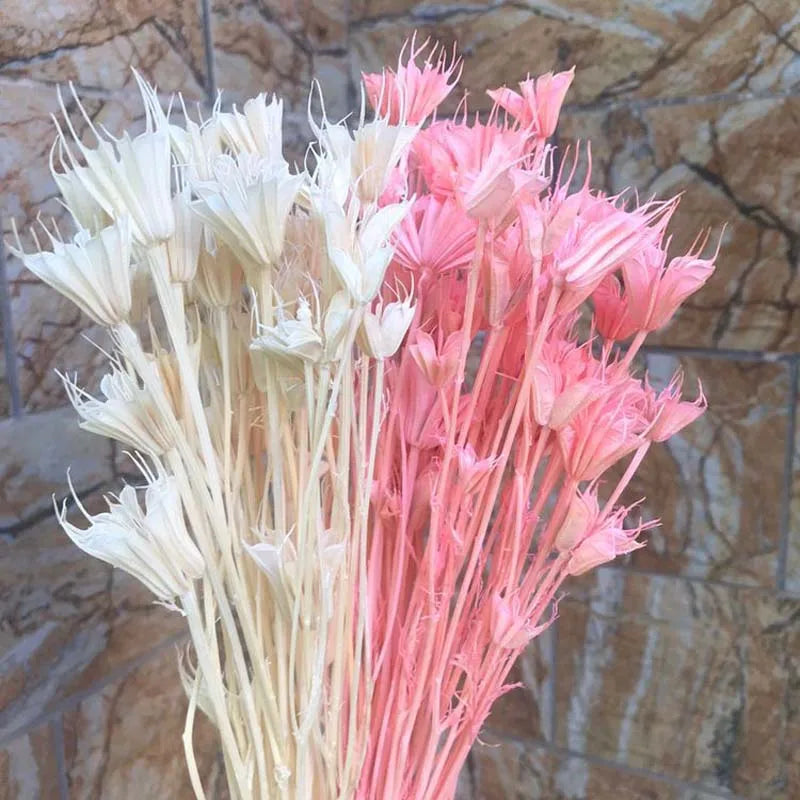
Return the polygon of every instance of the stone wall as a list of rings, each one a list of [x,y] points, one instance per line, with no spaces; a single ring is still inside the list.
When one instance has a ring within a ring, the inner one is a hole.
[[[415,3],[397,0],[5,0],[0,7],[0,212],[6,234],[12,217],[22,229],[40,212],[63,218],[47,168],[57,83],[74,81],[93,121],[116,131],[142,121],[131,65],[168,93],[180,89],[189,101],[207,104],[221,87],[229,100],[275,88],[291,100],[290,137],[300,138],[308,80],[317,74],[333,114],[347,109],[357,97],[357,71],[390,62],[412,30],[459,42],[474,108],[486,106],[480,90],[553,68],[577,67],[577,78],[558,133],[560,144],[591,138],[595,179],[612,193],[633,184],[644,194],[687,192],[674,223],[677,247],[686,246],[699,227],[727,224],[718,273],[650,347],[644,358],[657,376],[683,365],[690,380],[701,375],[711,408],[702,421],[649,456],[633,491],[664,524],[629,562],[573,582],[556,623],[520,661],[515,676],[523,686],[499,703],[463,777],[462,798],[497,800],[504,798],[791,798],[800,796],[800,480],[796,415],[800,341],[800,5],[786,0],[540,0]],[[180,746],[182,692],[174,668],[174,648],[184,640],[179,620],[151,602],[133,581],[80,554],[53,525],[51,494],[63,492],[66,465],[89,507],[119,479],[119,460],[110,444],[79,433],[52,369],[75,370],[91,384],[103,361],[84,336],[100,336],[76,310],[10,260],[7,265],[15,358],[6,367],[19,383],[23,416],[11,419],[10,380],[0,381],[0,459],[0,799],[190,797]],[[211,798],[221,781],[212,733],[204,727],[197,734]]]

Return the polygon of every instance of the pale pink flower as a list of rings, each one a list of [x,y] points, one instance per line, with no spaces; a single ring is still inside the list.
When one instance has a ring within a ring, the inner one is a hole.
[[[698,381],[698,397],[692,402],[681,400],[681,393],[683,378],[682,372],[678,372],[673,377],[668,386],[657,394],[648,387],[646,397],[647,409],[646,413],[651,421],[647,434],[648,438],[656,442],[662,442],[667,440],[700,417],[707,408],[707,401]]]
[[[428,39],[415,50],[413,37],[407,61],[403,64],[403,53],[401,52],[397,70],[386,69],[381,73],[362,74],[367,96],[374,110],[392,125],[403,124],[418,125],[430,116],[453,89],[460,75],[460,60],[453,56],[448,65],[445,49],[433,44],[421,68],[417,66],[416,60],[425,50],[429,43]]]
[[[568,71],[554,74],[549,72],[535,79],[530,78],[519,83],[520,92],[518,93],[505,87],[486,92],[497,105],[504,109],[518,121],[523,128],[532,128],[537,136],[545,138],[550,136],[554,133],[562,104],[574,77],[574,68]]]
[[[703,259],[698,256],[705,241],[684,256],[671,259],[665,267],[666,253],[657,247],[647,248],[639,257],[630,259],[624,263],[623,268],[628,314],[636,322],[638,329],[645,331],[657,330],[669,322],[680,304],[688,297],[704,285],[713,272],[717,251],[711,258]]]
[[[654,522],[641,524],[632,529],[626,529],[622,524],[629,510],[623,508],[611,513],[572,550],[567,567],[568,574],[577,576],[613,560],[617,557],[632,552],[645,546],[638,538],[642,532],[658,524]]]

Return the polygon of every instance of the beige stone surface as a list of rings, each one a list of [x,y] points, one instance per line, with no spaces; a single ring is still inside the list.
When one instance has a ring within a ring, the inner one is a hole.
[[[487,736],[473,750],[470,763],[465,773],[469,776],[456,800],[604,800],[611,797],[626,800],[708,800],[716,796],[699,789],[692,789],[612,765],[593,762],[544,748],[535,741],[523,739],[509,739]]]
[[[791,472],[787,479],[789,490],[788,526],[786,533],[787,539],[785,545],[784,561],[782,568],[784,573],[780,576],[783,584],[782,588],[800,596],[800,416],[796,407],[795,431]],[[800,377],[799,375],[797,388],[800,393]],[[795,398],[800,397],[799,393]]]
[[[800,794],[800,764],[796,746],[800,724],[800,703],[796,659],[800,642],[800,599],[779,598],[757,590],[732,588],[673,578],[631,574],[619,569],[604,569],[567,587],[573,596],[561,603],[558,637],[557,701],[558,743],[573,752],[589,754],[749,798],[791,798]]]
[[[67,469],[77,492],[82,493],[108,483],[111,478],[111,446],[108,440],[81,430],[78,423],[78,418],[71,406],[17,419],[7,418],[0,421],[0,531],[8,531],[52,513],[52,495],[63,496],[67,490]]]
[[[278,92],[290,106],[301,104],[307,96],[312,74],[311,67],[312,55],[308,46],[299,46],[296,35],[282,23],[282,17],[278,10],[252,0],[216,0],[212,4],[212,25],[216,82],[218,87],[224,91],[223,99],[241,101],[259,92]]]
[[[168,798],[172,800],[191,800],[194,796],[189,781],[181,739],[187,702],[177,673],[177,656],[174,648],[169,648],[120,680],[112,683],[64,714],[65,761],[69,796],[71,800],[139,800],[143,798]],[[216,734],[208,720],[199,715],[195,722],[194,741],[198,766],[209,800],[224,800]]]
[[[53,728],[49,724],[45,724],[0,747],[0,800],[24,800],[57,798],[59,794],[59,786],[56,751]]]
[[[654,194],[664,197],[685,193],[671,224],[675,254],[687,251],[699,230],[711,229],[713,245],[723,236],[717,270],[706,286],[687,302],[672,322],[647,340],[661,345],[766,350],[796,351],[800,345],[800,279],[797,268],[800,251],[800,216],[796,199],[800,194],[800,149],[794,134],[800,117],[800,97],[779,100],[758,100],[733,104],[719,102],[566,114],[558,127],[561,148],[591,140],[594,184],[614,194],[634,186],[644,198]]]
[[[464,83],[477,107],[488,107],[483,89],[517,81],[530,74],[576,65],[580,77],[570,98],[573,104],[632,98],[669,98],[749,91],[782,91],[796,89],[800,80],[800,61],[798,57],[800,9],[793,3],[771,0],[747,3],[736,0],[677,0],[665,4],[644,0],[570,0],[470,3],[417,3],[410,0],[354,0],[351,40],[362,65],[370,70],[395,60],[400,45],[415,30],[424,36],[431,35],[449,44],[456,40],[465,57]]]
[[[22,78],[44,84],[74,82],[85,89],[114,90],[136,86],[130,68],[135,67],[146,77],[156,82],[162,91],[181,91],[191,97],[203,97],[206,84],[205,61],[200,0],[132,0],[92,2],[87,0],[6,0],[0,8],[0,75],[6,78]]]
[[[705,415],[670,440],[652,446],[622,501],[632,503],[646,497],[640,511],[645,519],[660,519],[662,525],[646,535],[648,546],[634,553],[630,562],[640,569],[773,588],[777,573],[781,534],[785,455],[790,393],[789,371],[786,365],[658,355],[651,355],[644,361],[652,383],[659,387],[666,384],[678,369],[683,369],[686,397],[695,399],[699,379],[710,405]]]

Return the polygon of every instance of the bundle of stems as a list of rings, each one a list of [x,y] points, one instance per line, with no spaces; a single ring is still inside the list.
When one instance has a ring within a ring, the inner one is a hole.
[[[486,120],[468,118],[465,103],[453,119],[435,120],[436,110],[456,85],[460,63],[436,47],[412,44],[396,69],[363,76],[372,116],[362,107],[355,125],[308,114],[315,137],[302,167],[290,167],[282,155],[282,102],[262,94],[227,113],[217,104],[207,119],[174,125],[153,88],[137,76],[147,116],[143,134],[116,138],[94,126],[73,91],[74,111],[82,115],[94,140],[82,141],[63,101],[51,158],[52,173],[79,231],[69,240],[41,222],[34,252],[15,251],[30,269],[110,331],[109,368],[96,399],[68,375],[61,376],[84,429],[122,442],[142,479],[108,498],[108,511],[91,515],[71,493],[86,523],[75,520],[65,499],[56,509],[65,532],[85,551],[133,574],[164,604],[185,616],[192,641],[178,664],[189,702],[183,744],[193,790],[205,797],[192,743],[196,714],[204,713],[218,729],[230,791],[235,798],[453,798],[458,773],[518,655],[553,619],[562,581],[641,546],[639,536],[651,523],[627,521],[631,509],[617,503],[653,440],[661,442],[700,415],[706,402],[680,399],[680,376],[659,393],[631,367],[647,333],[668,323],[680,303],[709,278],[714,258],[701,258],[703,239],[685,256],[667,259],[665,229],[678,201],[630,202],[572,185],[578,159],[556,171],[549,143],[573,72],[547,75],[489,92],[495,106]],[[602,484],[603,474],[627,457],[627,465]]]

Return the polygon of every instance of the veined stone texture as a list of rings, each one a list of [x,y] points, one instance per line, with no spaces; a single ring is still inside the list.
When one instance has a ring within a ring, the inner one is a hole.
[[[289,159],[301,161],[307,136],[306,104],[311,77],[319,79],[330,118],[342,117],[360,101],[359,74],[396,61],[402,42],[414,32],[460,46],[469,108],[487,111],[486,87],[511,86],[528,74],[577,67],[556,138],[560,156],[580,150],[579,178],[591,140],[594,184],[614,194],[634,185],[642,196],[685,193],[673,223],[675,253],[686,249],[701,229],[722,247],[716,275],[650,343],[655,347],[639,360],[657,385],[682,368],[689,395],[699,378],[711,406],[704,418],[665,445],[653,447],[626,495],[631,503],[646,495],[643,514],[662,520],[646,547],[616,566],[570,583],[555,624],[522,656],[510,678],[521,686],[499,700],[460,779],[459,800],[751,799],[788,800],[800,796],[800,428],[797,417],[800,323],[800,4],[783,0],[438,0],[99,0],[5,0],[0,6],[0,214],[6,238],[13,218],[23,237],[39,213],[70,230],[47,167],[59,86],[81,136],[90,134],[65,84],[73,82],[90,118],[115,134],[144,122],[131,67],[156,84],[165,98],[179,89],[192,107],[207,108],[221,89],[224,105],[274,90],[286,99],[286,140]],[[5,364],[0,364],[0,799],[191,797],[180,744],[185,704],[175,668],[175,645],[186,637],[181,618],[156,605],[131,578],[81,554],[54,523],[51,495],[64,496],[66,468],[89,509],[101,509],[103,492],[117,490],[126,466],[112,445],[79,430],[54,368],[69,371],[92,389],[104,371],[104,333],[9,257],[7,266],[18,377],[26,416],[10,421]],[[198,759],[208,798],[225,799],[213,731],[197,721]]]

